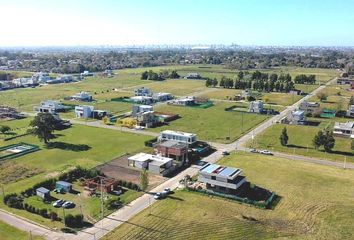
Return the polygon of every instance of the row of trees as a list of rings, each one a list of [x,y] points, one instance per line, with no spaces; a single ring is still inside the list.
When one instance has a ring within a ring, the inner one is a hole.
[[[316,76],[314,75],[310,75],[300,74],[295,77],[294,82],[298,84],[315,84],[316,82]]]
[[[159,73],[157,73],[151,70],[148,71],[144,71],[141,75],[141,79],[144,80],[149,80],[160,81],[164,80],[168,78],[172,79],[176,79],[180,78],[180,76],[175,69],[170,72],[168,70],[162,71]]]

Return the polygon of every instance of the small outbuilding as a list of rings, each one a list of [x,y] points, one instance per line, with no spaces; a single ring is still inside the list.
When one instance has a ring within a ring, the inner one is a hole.
[[[72,189],[72,184],[68,182],[64,181],[58,181],[56,182],[56,186],[55,188],[60,192],[64,192],[66,193],[71,191]]]
[[[39,187],[41,188],[37,188],[36,191],[36,195],[43,199],[49,199],[50,197],[50,190],[47,189],[43,187]]]

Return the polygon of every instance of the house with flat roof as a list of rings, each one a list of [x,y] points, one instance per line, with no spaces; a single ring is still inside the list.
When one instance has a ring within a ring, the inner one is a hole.
[[[263,101],[252,101],[251,103],[250,101],[248,112],[255,113],[262,113],[264,109],[264,106]]]
[[[198,181],[206,184],[207,189],[225,193],[234,193],[240,186],[246,182],[246,178],[243,176],[241,176],[242,170],[237,168],[227,167],[215,164],[208,163],[203,167],[199,170],[199,174]]]
[[[41,198],[44,199],[49,199],[50,197],[50,190],[47,189],[43,187],[40,187],[36,189],[36,195]]]
[[[155,148],[155,151],[159,154],[165,157],[172,158],[183,163],[184,162],[188,160],[188,144],[176,141],[170,140],[166,140],[168,141],[163,141],[157,144]]]
[[[196,102],[195,97],[191,96],[186,96],[188,97],[185,97],[173,100],[168,102],[168,104],[175,105],[184,106],[188,106],[195,105]]]
[[[305,112],[305,114],[312,114],[319,110],[320,106],[320,103],[316,102],[312,102],[305,101],[301,102],[301,103],[299,107],[299,110],[301,110]]]
[[[149,96],[132,96],[134,97],[130,97],[130,100],[135,103],[139,104],[143,104],[148,105],[153,103],[153,98]]]
[[[55,186],[55,190],[56,188],[59,192],[63,192],[67,193],[71,191],[72,191],[72,184],[68,182],[64,181],[57,181]]]
[[[305,112],[301,110],[296,110],[298,111],[293,111],[283,120],[281,121],[284,123],[298,125],[304,125],[306,123],[306,119]]]
[[[183,78],[188,79],[201,79],[201,75],[200,77],[199,73],[189,73]]]
[[[77,118],[92,118],[93,116],[94,107],[92,106],[85,105],[81,105],[79,106],[75,106],[75,114]]]
[[[346,111],[346,116],[349,117],[354,117],[354,105],[350,105],[348,108],[347,113]]]
[[[149,88],[141,87],[139,88],[138,88],[134,90],[134,94],[135,96],[139,96],[152,97],[153,93]]]
[[[195,143],[197,140],[197,135],[193,133],[179,132],[181,131],[179,131],[166,130],[161,132],[159,137],[158,138],[159,141],[170,140],[171,140],[183,143],[190,144],[188,145]]]
[[[141,113],[153,111],[153,106],[149,105],[133,105],[132,110],[132,117],[136,117],[138,113],[139,114]]]
[[[350,138],[354,138],[354,123],[353,121],[349,121],[345,123],[335,122],[335,124],[333,130],[333,135],[339,137]]]
[[[58,101],[50,100],[45,100],[47,101],[42,101],[39,106],[34,107],[34,111],[38,113],[42,113],[46,112],[51,113],[55,113],[64,111],[67,108]]]
[[[346,84],[352,84],[354,81],[354,79],[348,78],[337,78],[337,84],[343,85]]]
[[[82,92],[72,95],[71,99],[73,100],[82,101],[88,101],[86,102],[92,101],[93,97],[92,99],[92,95],[87,92],[83,92],[82,90]]]
[[[160,92],[158,93],[154,93],[152,96],[153,100],[156,102],[160,102],[167,101],[173,99],[173,97],[171,93],[168,93]]]
[[[128,165],[139,169],[145,169],[153,173],[165,176],[166,175],[172,170],[173,164],[173,159],[157,155],[155,155],[144,153],[139,153],[135,155],[128,158]]]

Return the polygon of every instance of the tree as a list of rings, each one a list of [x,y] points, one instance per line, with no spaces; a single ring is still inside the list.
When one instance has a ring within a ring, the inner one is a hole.
[[[327,130],[325,134],[323,145],[326,152],[331,152],[331,151],[335,145],[335,140],[333,136],[333,133],[332,132]]]
[[[348,104],[348,107],[352,105],[354,105],[354,96],[351,96]]]
[[[10,130],[11,132],[11,128],[9,126],[3,125],[4,126],[0,126],[0,132],[3,134],[5,134],[9,132]]]
[[[321,102],[325,101],[326,100],[327,100],[328,95],[327,94],[323,92],[320,92],[316,94],[317,98],[320,99]]]
[[[147,80],[148,76],[148,72],[146,71],[144,71],[141,76],[142,81],[143,80]]]
[[[148,173],[146,169],[143,169],[140,173],[140,187],[142,191],[145,191],[147,188],[149,183],[148,174]]]
[[[177,72],[176,70],[173,70],[169,76],[169,78],[176,79],[180,78],[180,76]]]
[[[52,114],[48,113],[38,113],[38,115],[30,122],[30,126],[33,128],[30,130],[30,133],[36,136],[37,136],[42,142],[43,140],[46,145],[50,140],[55,138],[55,136],[53,133],[55,129],[56,123],[56,121]]]
[[[315,136],[313,140],[313,144],[316,150],[317,149],[318,149],[323,145],[324,141],[324,135],[322,131],[319,131]]]
[[[288,136],[286,127],[284,127],[280,136],[280,142],[282,146],[287,146],[289,138]]]

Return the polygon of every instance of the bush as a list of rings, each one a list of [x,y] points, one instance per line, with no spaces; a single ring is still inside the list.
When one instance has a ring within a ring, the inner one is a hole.
[[[82,214],[78,214],[74,216],[75,215],[69,214],[65,216],[65,225],[71,227],[79,227],[83,226],[84,221],[83,220],[83,216]]]

